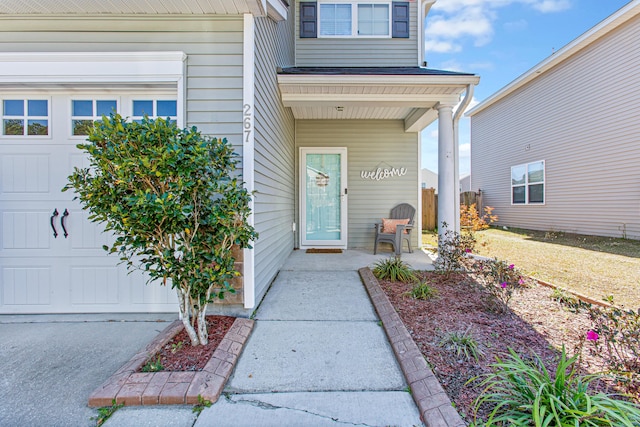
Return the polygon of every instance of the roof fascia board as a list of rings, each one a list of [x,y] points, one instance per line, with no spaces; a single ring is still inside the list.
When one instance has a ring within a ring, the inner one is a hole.
[[[466,88],[466,84],[477,84],[479,81],[479,76],[473,75],[457,75],[453,76],[445,75],[359,75],[336,74],[336,75],[289,74],[278,74],[278,84],[311,85],[344,86],[357,85],[382,85],[386,86],[401,85],[415,86],[416,85],[433,85],[460,86]]]
[[[466,116],[471,117],[505,97],[538,77],[592,43],[614,30],[640,13],[640,0],[634,0],[617,11],[565,46],[530,69],[495,93],[466,113]]]
[[[430,108],[438,102],[454,104],[459,101],[459,95],[431,95],[409,94],[306,94],[282,94],[282,98],[283,104],[287,107],[305,106],[326,107],[344,106],[393,107]]]

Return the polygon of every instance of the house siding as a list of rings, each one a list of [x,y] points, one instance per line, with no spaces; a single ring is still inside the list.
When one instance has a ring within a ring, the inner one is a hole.
[[[501,225],[541,230],[552,230],[594,235],[640,238],[640,153],[638,149],[640,130],[640,18],[635,18],[593,43],[515,92],[472,116],[471,157],[472,189],[482,188],[485,205],[494,206]],[[510,205],[510,167],[539,160],[546,161],[545,205]]]
[[[182,51],[187,54],[186,66],[186,125],[195,126],[205,134],[227,138],[234,146],[238,153],[242,153],[242,89],[243,21],[242,16],[222,17],[149,17],[141,18],[128,16],[118,17],[39,17],[31,16],[27,18],[0,17],[0,52],[120,52],[143,51]]]
[[[293,228],[295,205],[295,168],[294,133],[295,123],[291,109],[283,107],[278,90],[276,68],[290,65],[293,61],[293,49],[287,39],[291,40],[291,25],[285,21],[277,23],[268,18],[256,18],[255,23],[255,156],[255,184],[254,209],[255,227],[259,234],[259,238],[255,243],[255,287],[256,301],[260,301],[271,282],[295,246]]]
[[[374,224],[389,215],[391,208],[400,203],[409,203],[418,209],[418,190],[419,160],[418,134],[404,132],[404,122],[392,120],[300,120],[296,124],[296,150],[302,147],[346,147],[348,164],[348,247],[372,249],[375,237]],[[361,171],[371,171],[379,167],[407,168],[407,172],[405,176],[388,178],[380,181],[361,178]],[[418,248],[418,232],[413,232],[412,237],[412,248]],[[382,246],[380,251],[391,250]]]
[[[418,2],[410,2],[410,38],[300,38],[300,25],[299,20],[300,2],[295,1],[295,65],[301,67],[327,66],[338,67],[358,67],[411,66],[417,66],[419,49],[418,44]]]

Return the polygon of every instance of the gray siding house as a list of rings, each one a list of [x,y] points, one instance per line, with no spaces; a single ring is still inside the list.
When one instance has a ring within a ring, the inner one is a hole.
[[[471,118],[471,189],[482,189],[484,205],[494,206],[500,225],[532,229],[640,239],[640,1],[634,0],[485,100],[468,113]]]
[[[83,125],[114,109],[127,117],[171,117],[181,126],[196,126],[205,134],[229,139],[240,156],[242,178],[254,195],[251,220],[260,235],[253,247],[238,254],[236,265],[243,277],[235,285],[238,293],[212,309],[248,315],[259,302],[292,250],[311,248],[373,248],[374,224],[401,201],[420,207],[420,130],[439,118],[442,159],[442,218],[455,217],[456,181],[453,107],[463,98],[468,101],[478,76],[423,68],[423,23],[433,0],[394,2],[378,0],[329,1],[241,0],[115,0],[108,3],[92,0],[78,2],[7,0],[0,3],[0,275],[0,313],[123,312],[156,312],[176,310],[173,290],[144,284],[144,276],[128,273],[100,248],[110,237],[90,221],[70,194],[60,192],[72,168],[86,161],[74,146],[85,138]]]

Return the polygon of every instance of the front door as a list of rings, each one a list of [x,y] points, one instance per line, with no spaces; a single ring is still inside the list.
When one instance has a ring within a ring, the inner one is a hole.
[[[300,148],[301,180],[301,210],[301,248],[319,247],[347,248],[347,148]]]

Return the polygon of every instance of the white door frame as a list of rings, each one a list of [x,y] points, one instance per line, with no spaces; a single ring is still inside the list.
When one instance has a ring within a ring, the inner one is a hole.
[[[348,233],[347,227],[348,219],[348,196],[347,185],[348,181],[347,156],[347,147],[301,147],[299,154],[300,174],[299,178],[300,190],[299,208],[300,214],[300,225],[299,229],[300,249],[305,249],[318,247],[327,248],[334,248],[347,249]],[[341,177],[340,204],[340,223],[341,231],[340,240],[319,240],[311,241],[306,239],[306,174],[306,154],[339,154],[341,157],[340,171]]]

